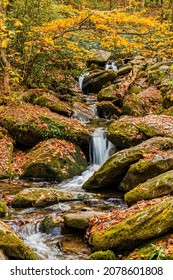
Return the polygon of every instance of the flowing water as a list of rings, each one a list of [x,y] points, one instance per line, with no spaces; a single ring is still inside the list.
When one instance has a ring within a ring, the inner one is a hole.
[[[41,232],[40,227],[40,222],[46,217],[56,218],[60,216],[62,217],[64,213],[69,213],[87,210],[84,208],[102,211],[109,211],[116,208],[123,208],[124,206],[122,199],[110,195],[99,199],[91,199],[84,201],[77,201],[60,203],[47,207],[39,209],[33,207],[25,209],[10,209],[9,214],[6,221],[23,240],[28,245],[36,252],[41,259],[87,259],[90,253],[90,248],[83,242],[83,236],[73,232],[65,232],[60,223],[54,228],[52,232],[46,233]],[[31,187],[43,187],[59,189],[66,191],[68,190],[84,192],[82,186],[103,163],[109,158],[111,154],[115,152],[115,148],[112,143],[107,140],[106,135],[106,130],[101,127],[95,129],[92,138],[89,149],[90,151],[90,164],[86,170],[81,174],[59,184],[46,182],[40,183],[35,182],[29,183]],[[82,77],[80,86],[82,88]],[[92,103],[94,109],[95,102]],[[88,103],[89,107],[91,104],[89,101]]]

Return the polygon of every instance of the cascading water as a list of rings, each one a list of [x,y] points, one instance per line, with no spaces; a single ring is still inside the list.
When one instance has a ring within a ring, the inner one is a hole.
[[[108,61],[105,66],[105,70],[111,69],[112,70],[117,71],[118,69],[115,61]]]
[[[112,152],[114,148],[114,146],[106,137],[106,132],[105,130],[101,128],[98,128],[94,131],[93,136],[90,145],[90,160],[94,165],[98,165],[100,166],[108,159]]]

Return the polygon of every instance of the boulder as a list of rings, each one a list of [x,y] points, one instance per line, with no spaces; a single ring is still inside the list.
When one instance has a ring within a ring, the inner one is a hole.
[[[82,86],[82,91],[86,94],[93,93],[97,93],[102,89],[103,85],[105,85],[109,82],[115,80],[115,79],[117,76],[116,72],[112,70],[99,70],[91,72],[90,73],[90,74],[86,76],[84,76],[84,78]]]
[[[144,183],[142,183],[138,185],[134,188],[125,194],[124,199],[128,206],[136,203],[137,201],[142,200],[148,200],[170,194],[173,192],[173,170],[170,170],[160,175],[148,180]]]
[[[19,104],[21,105],[5,106],[1,106],[0,111],[0,124],[8,130],[8,131],[16,141],[17,144],[22,145],[26,147],[33,147],[39,142],[45,139],[52,138],[56,138],[68,140],[75,143],[81,147],[86,151],[91,138],[90,133],[79,121],[70,119],[52,112],[47,108],[41,108],[40,106],[24,103]]]
[[[82,122],[87,122],[93,120],[95,118],[95,114],[94,109],[90,108],[90,106],[88,106],[85,104],[81,102],[78,101],[73,103],[73,112],[72,117],[81,121]]]
[[[13,148],[14,150],[13,142],[14,142],[10,137],[6,136],[4,136],[4,137],[0,139],[0,159],[1,157],[0,166],[0,179],[8,178],[11,177],[12,173],[11,166],[12,160]]]
[[[94,233],[90,236],[90,244],[93,246],[94,250],[105,250],[112,249],[116,252],[117,251],[122,251],[131,250],[135,248],[141,244],[151,239],[158,237],[171,231],[173,227],[173,196],[157,204],[149,206],[140,211],[121,222],[118,223],[112,226],[108,226],[103,233],[98,232]]]
[[[122,114],[122,110],[118,107],[113,104],[112,102],[108,101],[103,101],[97,104],[97,112],[99,117],[102,118],[113,118],[121,115]]]
[[[23,177],[43,178],[49,180],[55,180],[59,181],[59,182],[72,177],[77,174],[83,172],[87,167],[87,162],[85,157],[83,153],[79,147],[73,143],[62,140],[52,138],[47,140],[43,141],[38,144],[27,154],[28,160],[27,164],[24,168]]]
[[[170,107],[162,112],[163,116],[164,115],[172,116],[173,118],[173,106]]]
[[[7,260],[7,258],[2,250],[0,250],[0,260]]]
[[[91,49],[90,51],[90,55],[88,60],[87,63],[89,67],[92,63],[93,63],[97,64],[101,66],[104,66],[105,64],[110,58],[112,54],[111,52],[97,49]]]
[[[83,212],[72,213],[64,215],[64,221],[66,226],[78,229],[85,230],[89,225],[89,220],[94,217],[96,216],[100,216],[104,213],[100,212],[92,211],[81,211]]]
[[[133,147],[119,151],[111,156],[89,179],[84,183],[83,188],[87,190],[102,188],[109,188],[113,189],[118,190],[118,186],[126,174],[131,165],[137,162],[141,159],[147,157],[153,157],[153,153],[155,156],[160,149],[166,150],[168,149],[172,149],[173,145],[173,141],[171,138],[161,137],[155,137],[144,142],[134,147]]]
[[[148,116],[140,117],[131,117],[127,116],[123,117],[118,120],[112,122],[108,128],[107,135],[108,140],[109,140],[114,144],[117,146],[122,147],[129,147],[138,144],[144,140],[157,136],[173,137],[173,117],[164,115],[146,115]]]
[[[116,260],[117,258],[114,253],[113,251],[109,250],[105,251],[99,251],[95,252],[90,255],[90,259],[95,260]]]
[[[173,169],[173,150],[169,150],[165,151],[156,151],[156,154],[154,154],[150,157],[148,159],[147,155],[146,158],[142,159],[135,163],[131,165],[127,173],[124,178],[119,185],[118,188],[123,191],[126,192],[134,188],[139,184],[144,182],[154,177],[172,169]]]
[[[112,101],[113,104],[120,107],[122,106],[124,97],[125,95],[125,91],[124,93],[122,89],[121,91],[121,88],[119,84],[113,84],[109,86],[104,88],[98,93],[97,97],[98,101]]]
[[[163,111],[162,102],[162,95],[160,91],[156,88],[154,87],[150,87],[143,91],[138,94],[133,93],[126,96],[126,98],[124,100],[123,107],[122,107],[124,115],[139,116],[143,116],[147,114],[151,114],[153,113],[158,114],[162,112]]]
[[[0,222],[0,248],[8,258],[8,259],[27,260],[38,260],[38,258],[36,254],[26,245],[24,243],[15,233],[8,225],[1,221]]]
[[[117,72],[117,76],[123,76],[130,73],[132,69],[132,65],[126,65],[126,66],[119,68]]]
[[[5,217],[8,211],[8,208],[5,202],[1,200],[0,201],[0,218]]]
[[[93,195],[82,192],[61,191],[59,190],[53,189],[35,188],[31,188],[29,189],[25,189],[16,194],[12,202],[12,206],[15,208],[21,208],[34,207],[32,206],[39,207],[44,207],[50,205],[56,204],[62,201],[66,201],[81,200],[92,198],[96,196],[97,195],[91,194]]]

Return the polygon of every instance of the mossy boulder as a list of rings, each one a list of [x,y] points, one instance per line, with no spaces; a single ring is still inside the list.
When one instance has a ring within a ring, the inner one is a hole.
[[[152,241],[145,243],[147,244],[142,245],[138,248],[137,248],[128,255],[123,258],[125,260],[173,260],[173,245],[172,247],[173,234],[168,234],[159,238],[153,239]]]
[[[110,118],[120,116],[122,114],[122,110],[118,107],[113,104],[112,102],[108,101],[103,101],[97,104],[97,112],[99,117],[102,118]]]
[[[137,146],[126,149],[119,151],[111,156],[89,179],[84,183],[83,188],[89,190],[101,188],[105,188],[118,189],[118,185],[122,181],[131,165],[137,162],[141,159],[146,157],[146,155],[153,157],[159,149],[164,150],[171,149],[173,143],[171,138],[161,137],[156,137],[143,142]]]
[[[102,212],[90,211],[81,211],[83,212],[74,213],[70,213],[63,216],[65,224],[68,227],[70,227],[78,229],[85,230],[89,225],[89,220],[94,217],[99,216],[103,214]]]
[[[173,106],[170,107],[162,112],[163,116],[164,115],[172,116],[173,118]]]
[[[13,141],[10,137],[6,136],[0,139],[0,159],[1,157],[0,166],[0,179],[8,178],[11,177],[12,173],[11,166],[12,160],[12,156],[14,147],[13,145]]]
[[[26,245],[24,243],[15,233],[8,225],[1,221],[0,222],[0,248],[8,258],[9,259],[28,260],[37,260],[38,258],[36,254]]]
[[[105,251],[99,251],[95,252],[90,255],[90,259],[95,260],[116,260],[117,258],[114,253],[113,251],[109,250]]]
[[[111,70],[99,70],[91,72],[89,75],[88,75],[84,77],[82,88],[83,92],[86,94],[93,93],[97,93],[102,89],[103,85],[107,85],[105,84],[109,82],[110,81],[114,81],[117,76],[116,72]]]
[[[87,166],[87,162],[85,157],[83,153],[79,147],[73,143],[62,140],[52,138],[41,142],[38,144],[27,154],[28,162],[24,169],[23,177],[27,177],[42,178],[49,180],[54,180],[61,181],[70,178],[79,173],[85,170]]]
[[[143,116],[147,114],[151,114],[153,113],[158,114],[162,112],[163,110],[162,101],[162,95],[160,91],[156,88],[154,87],[150,87],[145,90],[139,93],[140,94],[133,93],[129,94],[124,100],[123,107],[122,107],[124,115],[141,116]]]
[[[88,66],[89,66],[93,63],[95,63],[101,66],[104,66],[105,64],[110,58],[112,54],[112,53],[107,51],[96,49],[92,49],[91,48],[89,57],[87,61]]]
[[[138,162],[131,165],[126,175],[119,185],[119,189],[125,192],[126,192],[134,188],[139,184],[144,182],[154,177],[172,169],[173,169],[173,155],[172,157],[173,150],[169,150],[167,151],[161,151],[157,150],[155,156],[154,154],[150,157],[148,159],[146,154],[146,158],[139,160]],[[171,141],[170,139],[170,143],[172,142],[173,145],[173,140]]]
[[[95,197],[94,193],[93,195],[82,192],[61,191],[59,190],[53,189],[35,188],[31,188],[29,189],[25,189],[20,192],[16,194],[12,202],[12,206],[15,208],[21,208],[34,207],[32,206],[39,207],[44,207],[50,205],[56,204],[62,201],[66,201],[81,200],[87,199]]]
[[[20,105],[6,106],[0,106],[0,124],[8,130],[8,131],[16,141],[17,144],[22,145],[28,147],[33,147],[39,142],[45,139],[52,138],[56,138],[68,140],[80,146],[85,150],[87,149],[89,142],[91,137],[89,132],[84,125],[82,125],[79,121],[70,119],[52,112],[47,108],[43,108],[39,106],[25,103],[21,103]]]
[[[173,192],[173,170],[170,170],[160,175],[148,180],[144,183],[142,183],[137,186],[125,194],[124,198],[125,202],[129,205],[135,204],[137,201],[142,200],[148,200],[170,194]]]
[[[125,91],[124,93],[120,88],[119,84],[113,84],[106,87],[105,87],[98,93],[97,97],[98,101],[112,101],[113,104],[121,107],[122,103],[123,105],[123,100],[125,95]]]
[[[133,117],[127,116],[123,117],[116,121],[112,122],[108,128],[107,135],[108,140],[109,140],[114,144],[120,147],[128,147],[133,146],[149,138],[151,138],[157,136],[173,137],[173,117],[164,115],[151,115],[153,114],[142,117]]]
[[[130,65],[127,65],[118,69],[117,74],[117,76],[123,76],[130,73],[132,69],[132,65],[128,64]]]
[[[0,201],[0,218],[5,217],[6,213],[7,215],[8,209],[8,208],[5,202],[1,200]]]
[[[70,106],[65,102],[61,101],[60,99],[49,93],[43,93],[41,94],[33,100],[33,104],[39,105],[40,106],[49,108],[50,110],[59,114],[62,115],[69,117],[72,115],[72,110]]]
[[[118,223],[115,225],[107,227],[103,233],[96,232],[91,235],[89,240],[91,245],[93,246],[94,250],[105,250],[112,249],[115,251],[122,251],[131,250],[135,248],[141,244],[151,239],[158,237],[171,231],[173,227],[173,196],[157,204],[149,206],[140,211],[128,218],[123,221]]]

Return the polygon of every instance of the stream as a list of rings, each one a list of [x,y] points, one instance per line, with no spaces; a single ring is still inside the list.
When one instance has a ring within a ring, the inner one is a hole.
[[[91,210],[102,211],[106,212],[118,208],[124,208],[125,206],[121,197],[117,194],[106,193],[99,198],[90,199],[82,201],[76,201],[60,203],[40,209],[34,207],[23,209],[18,209],[10,208],[9,213],[5,220],[13,229],[25,243],[31,247],[36,252],[40,259],[53,259],[72,260],[88,259],[91,252],[90,248],[84,241],[84,237],[83,235],[72,230],[68,230],[64,228],[59,224],[48,233],[41,232],[40,227],[40,223],[45,217],[60,218],[63,214],[81,211]],[[81,174],[58,184],[54,182],[41,182],[20,180],[21,188],[30,187],[39,187],[60,189],[65,191],[70,190],[84,192],[82,186],[103,163],[109,158],[111,154],[115,153],[115,148],[112,143],[107,140],[105,127],[101,126],[95,128],[89,148],[90,164],[85,171]],[[86,97],[87,99],[87,105],[97,119],[96,108],[96,99],[92,97]],[[74,117],[83,122],[89,122],[88,118],[82,117],[81,113],[77,111]],[[82,78],[79,80],[80,84],[80,88],[82,88]]]

